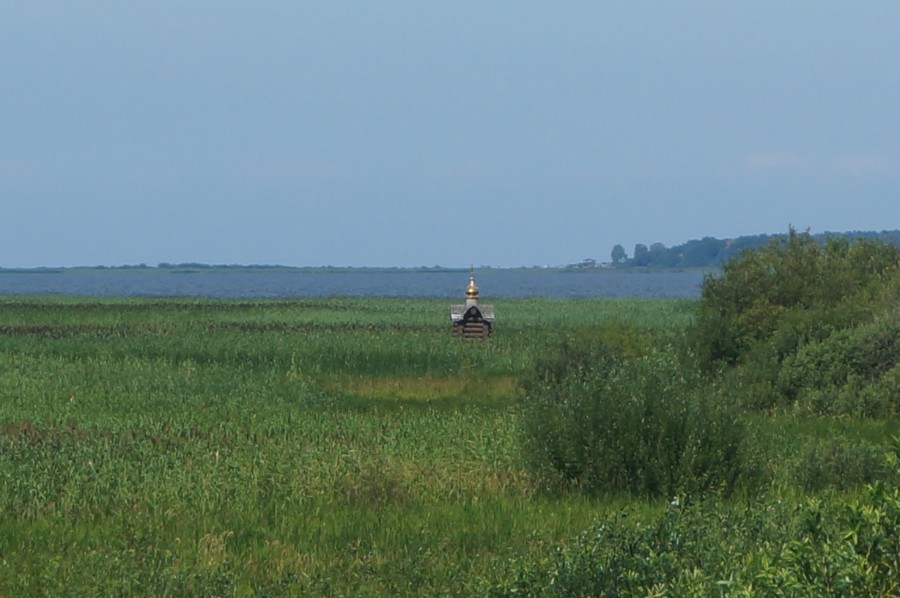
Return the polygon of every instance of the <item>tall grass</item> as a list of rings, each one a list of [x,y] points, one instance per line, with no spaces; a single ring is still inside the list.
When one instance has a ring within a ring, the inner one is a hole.
[[[461,591],[515,557],[541,551],[586,527],[606,506],[581,497],[555,498],[538,495],[520,460],[513,405],[516,380],[552,340],[615,317],[658,324],[690,316],[680,301],[495,301],[500,320],[490,343],[464,343],[451,338],[446,301],[341,298],[287,301],[247,301],[45,298],[0,299],[0,509],[7,514],[0,526],[0,594],[23,595],[196,594],[408,594]]]
[[[522,459],[516,405],[517,383],[556,342],[590,335],[611,320],[626,321],[675,339],[692,318],[693,303],[675,300],[496,300],[495,338],[481,344],[451,338],[447,302],[421,299],[336,298],[276,301],[0,297],[0,514],[0,595],[420,595],[477,593],[544,561],[561,544],[626,506],[636,520],[653,518],[666,504],[613,495],[598,499],[575,493],[543,494]],[[778,463],[780,434],[758,419],[762,438],[773,438],[757,450]],[[849,432],[879,443],[896,428],[859,425]]]

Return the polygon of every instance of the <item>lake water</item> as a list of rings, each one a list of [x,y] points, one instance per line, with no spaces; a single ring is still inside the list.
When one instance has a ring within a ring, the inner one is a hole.
[[[48,295],[250,298],[279,298],[337,296],[426,297],[463,298],[469,275],[467,271],[445,270],[426,271],[410,270],[383,271],[347,269],[343,270],[228,270],[216,269],[181,272],[161,269],[110,269],[106,270],[71,270],[35,272],[6,271],[0,274],[0,295]],[[602,297],[698,297],[704,273],[697,271],[663,272],[643,272],[608,270],[569,271],[554,269],[488,269],[475,272],[483,301],[495,297],[522,297],[577,298]]]

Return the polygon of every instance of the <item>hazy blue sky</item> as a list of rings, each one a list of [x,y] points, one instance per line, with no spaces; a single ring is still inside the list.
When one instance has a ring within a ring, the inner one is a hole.
[[[61,2],[7,0],[0,4],[0,266],[124,264],[170,262],[378,265],[513,266],[607,259],[615,242],[631,253],[636,242],[673,244],[707,235],[722,237],[810,228],[813,232],[900,229],[900,1],[615,2],[384,2],[109,1]]]

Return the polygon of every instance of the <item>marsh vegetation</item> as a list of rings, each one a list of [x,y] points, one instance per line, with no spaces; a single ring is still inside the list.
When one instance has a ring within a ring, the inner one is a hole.
[[[497,332],[489,342],[459,342],[449,337],[446,300],[358,298],[235,301],[230,300],[46,297],[0,298],[0,595],[754,595],[865,595],[898,592],[900,541],[897,447],[900,367],[897,252],[876,244],[812,245],[801,234],[726,268],[722,276],[708,279],[700,301],[671,299],[497,300]]]

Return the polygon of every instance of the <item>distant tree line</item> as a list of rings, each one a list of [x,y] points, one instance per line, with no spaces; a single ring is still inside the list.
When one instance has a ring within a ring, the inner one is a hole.
[[[720,239],[708,236],[698,240],[691,240],[669,248],[658,242],[648,246],[642,243],[636,244],[630,258],[622,245],[616,243],[611,252],[611,259],[613,266],[622,268],[639,267],[678,268],[703,267],[718,267],[748,249],[757,249],[784,238],[785,234],[761,234],[738,237],[733,239]],[[821,244],[833,238],[842,238],[850,241],[856,239],[877,240],[900,248],[900,230],[878,231],[857,231],[837,233],[827,232],[810,236]]]

